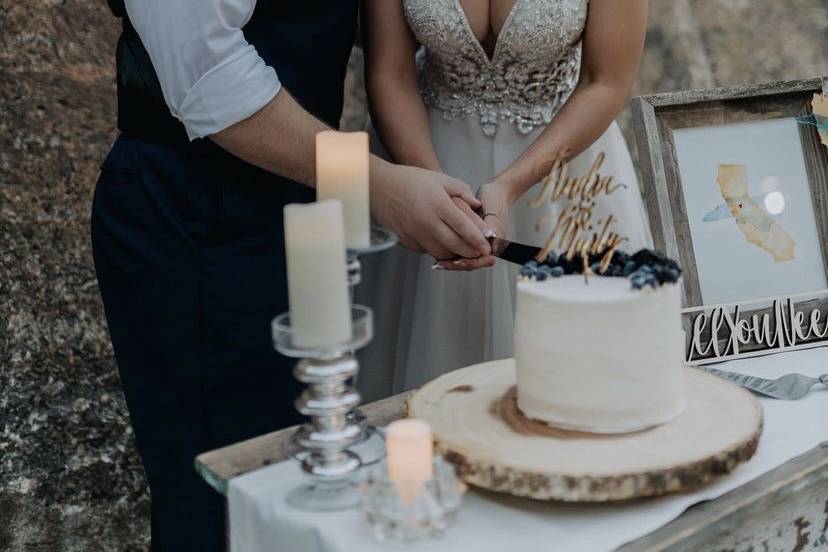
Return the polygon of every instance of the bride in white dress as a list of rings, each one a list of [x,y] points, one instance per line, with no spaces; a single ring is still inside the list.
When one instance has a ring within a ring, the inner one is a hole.
[[[585,175],[600,151],[606,155],[600,174],[614,177],[626,187],[599,199],[595,211],[596,221],[612,212],[616,221],[613,230],[629,239],[621,249],[633,251],[652,244],[629,152],[614,120],[624,104],[637,72],[647,21],[647,0],[363,0],[367,84],[375,137],[384,145],[376,148],[397,162],[442,171],[469,184],[483,203],[484,221],[498,236],[529,244],[542,245],[564,205],[547,201],[535,210],[528,205],[539,193],[538,181],[548,172],[553,155],[568,148],[576,156],[570,159],[570,175]],[[512,355],[514,286],[518,267],[492,258],[442,262],[398,248],[369,262],[358,299],[375,309],[376,338],[364,355],[360,385],[368,400],[417,386],[449,370]],[[536,222],[548,215],[551,222],[537,229]]]

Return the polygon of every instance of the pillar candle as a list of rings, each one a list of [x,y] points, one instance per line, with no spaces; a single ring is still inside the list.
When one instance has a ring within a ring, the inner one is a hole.
[[[389,478],[394,484],[404,506],[412,504],[423,485],[433,477],[433,443],[432,434],[429,426],[425,421],[414,419],[403,419],[391,423],[387,428],[385,436]]]
[[[290,314],[294,343],[303,348],[324,347],[346,342],[351,338],[351,316],[346,264],[342,209],[339,201],[332,200],[311,204],[291,204],[284,207],[284,219]]]
[[[331,130],[321,132],[316,135],[316,183],[318,200],[337,199],[342,202],[345,228],[345,236],[346,246],[350,248],[364,248],[370,246],[369,179],[369,156],[368,135],[364,132],[340,132]]]

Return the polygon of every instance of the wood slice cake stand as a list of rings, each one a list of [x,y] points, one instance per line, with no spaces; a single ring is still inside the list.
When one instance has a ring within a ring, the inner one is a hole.
[[[408,415],[428,421],[434,433],[437,450],[457,467],[459,476],[470,484],[495,491],[538,499],[585,502],[603,502],[683,492],[701,486],[719,475],[728,473],[755,454],[762,427],[762,412],[757,400],[748,392],[731,383],[693,368],[684,368],[687,408],[678,418],[667,424],[635,433],[604,435],[559,430],[525,417],[517,408],[514,361],[510,359],[472,366],[449,373],[425,385],[408,402]]]

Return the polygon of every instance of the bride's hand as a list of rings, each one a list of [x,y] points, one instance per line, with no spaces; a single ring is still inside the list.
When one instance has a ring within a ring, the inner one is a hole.
[[[508,190],[506,186],[497,182],[493,182],[484,185],[478,190],[477,196],[480,200],[482,205],[480,209],[482,217],[487,224],[494,229],[497,237],[505,239],[508,237],[508,224],[509,208],[512,202],[509,196]]]
[[[477,193],[477,198],[482,202],[479,210],[486,228],[495,232],[488,232],[486,237],[497,237],[506,238],[507,234],[509,208],[511,201],[506,187],[498,183],[493,182],[482,186]],[[459,271],[470,271],[493,266],[496,260],[494,255],[485,255],[480,257],[458,259],[451,261],[440,261],[435,264],[435,268],[442,270]]]

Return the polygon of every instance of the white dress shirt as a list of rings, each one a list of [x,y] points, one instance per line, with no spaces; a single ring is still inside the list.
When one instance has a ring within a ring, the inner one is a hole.
[[[256,113],[275,97],[281,86],[275,70],[265,64],[254,47],[247,42],[241,29],[250,20],[257,0],[126,0],[127,13],[148,52],[160,82],[165,100],[172,114],[183,123],[191,140],[216,133]]]

